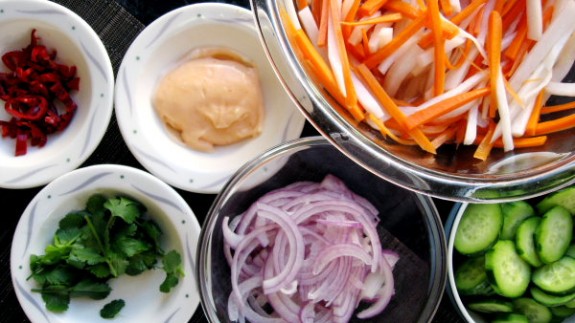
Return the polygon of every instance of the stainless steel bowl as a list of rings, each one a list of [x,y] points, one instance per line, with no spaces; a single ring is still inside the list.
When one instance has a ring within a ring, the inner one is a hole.
[[[451,200],[477,202],[514,200],[541,195],[575,182],[575,129],[552,135],[544,146],[533,149],[519,149],[506,153],[494,150],[488,160],[483,162],[473,158],[474,148],[448,147],[440,149],[436,156],[423,152],[419,148],[400,145],[387,140],[368,126],[356,123],[325,91],[317,81],[315,75],[302,64],[287,35],[283,19],[293,6],[290,0],[251,0],[252,7],[262,40],[273,64],[285,87],[307,118],[323,136],[354,161],[371,172],[400,186],[433,196]],[[574,80],[575,70],[566,79]]]

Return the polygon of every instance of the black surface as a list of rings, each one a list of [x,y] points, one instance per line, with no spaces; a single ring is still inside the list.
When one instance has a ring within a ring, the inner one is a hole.
[[[90,23],[103,40],[110,56],[116,73],[124,53],[142,28],[163,14],[173,9],[200,1],[168,0],[54,0],[73,10]],[[29,202],[42,187],[32,189],[16,190],[0,189],[0,323],[29,322],[18,302],[11,282],[9,262],[12,237],[19,218]],[[143,169],[129,151],[121,136],[114,116],[104,138],[94,153],[81,167],[90,165],[106,163],[121,164]],[[192,208],[200,223],[200,225],[216,195],[198,194],[177,190]],[[454,322],[461,322],[449,300],[446,294],[433,321],[445,323]],[[448,201],[434,200],[443,220],[445,220],[453,204]],[[206,322],[200,305],[190,322]],[[307,123],[301,136],[317,135],[317,132]],[[240,1],[214,1],[231,3],[249,8],[249,0]]]

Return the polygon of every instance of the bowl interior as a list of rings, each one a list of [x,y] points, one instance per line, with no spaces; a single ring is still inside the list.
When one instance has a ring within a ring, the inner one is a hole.
[[[540,195],[573,182],[575,178],[571,165],[575,162],[575,129],[549,135],[545,145],[534,148],[518,148],[505,154],[502,149],[494,149],[486,162],[473,158],[475,147],[450,145],[441,147],[435,156],[424,152],[416,146],[406,146],[384,138],[380,133],[364,123],[358,124],[349,113],[326,92],[313,68],[304,62],[292,39],[286,33],[286,19],[297,20],[293,0],[251,0],[264,44],[284,83],[299,102],[300,109],[317,129],[351,158],[374,173],[395,183],[430,195],[458,201],[514,200],[524,197]],[[575,80],[575,70],[573,67],[565,81]],[[566,98],[551,98],[552,103]],[[406,175],[414,173],[415,177]]]
[[[431,318],[441,298],[445,277],[444,256],[445,252],[444,239],[436,209],[430,199],[393,185],[373,175],[357,165],[343,155],[325,140],[314,138],[293,142],[270,151],[262,157],[246,166],[235,175],[215,201],[202,232],[199,260],[199,280],[202,284],[200,291],[203,302],[204,309],[211,321],[227,322],[227,303],[230,292],[230,270],[223,253],[221,225],[224,216],[235,216],[241,213],[260,196],[270,191],[298,181],[321,181],[325,175],[332,174],[343,180],[351,190],[371,201],[380,212],[381,222],[378,227],[383,247],[392,249],[400,254],[401,259],[394,271],[396,293],[387,309],[378,317],[376,321],[408,322],[425,321]]]

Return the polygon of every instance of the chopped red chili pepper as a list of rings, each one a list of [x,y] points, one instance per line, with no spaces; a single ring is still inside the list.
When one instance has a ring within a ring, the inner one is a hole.
[[[40,43],[40,38],[36,36],[35,28],[31,33],[30,44],[25,48],[8,52],[2,56],[2,61],[10,72],[0,73],[0,99],[5,101],[5,110],[12,117],[8,121],[0,120],[1,136],[16,139],[15,155],[19,156],[27,153],[28,140],[32,146],[42,147],[46,144],[48,135],[65,129],[70,123],[77,109],[77,105],[71,97],[70,92],[79,90],[79,80],[76,66],[69,66],[55,62],[57,54],[56,50],[50,50]]]

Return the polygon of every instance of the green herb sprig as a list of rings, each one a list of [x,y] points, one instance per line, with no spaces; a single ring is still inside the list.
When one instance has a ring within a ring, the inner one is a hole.
[[[30,266],[32,273],[28,279],[33,278],[39,286],[31,291],[40,293],[47,309],[54,312],[65,312],[68,308],[72,297],[88,297],[96,300],[105,299],[112,290],[107,281],[125,274],[134,276],[159,267],[157,262],[162,261],[162,267],[166,274],[166,278],[160,286],[159,291],[166,293],[173,289],[184,275],[183,266],[180,254],[174,250],[165,253],[160,244],[162,231],[155,221],[145,218],[146,209],[143,204],[131,198],[123,196],[108,197],[97,193],[89,198],[84,210],[71,212],[62,218],[54,235],[52,243],[46,247],[44,255],[31,255]],[[114,300],[101,310],[101,317],[114,318],[124,305],[124,300]]]

